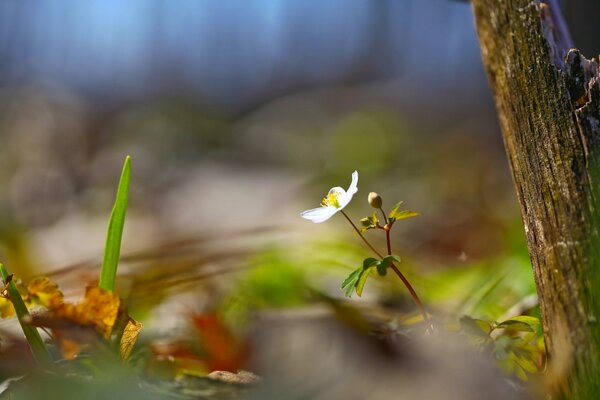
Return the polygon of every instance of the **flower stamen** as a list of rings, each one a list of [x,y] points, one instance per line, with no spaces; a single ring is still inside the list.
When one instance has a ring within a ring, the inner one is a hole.
[[[339,198],[340,192],[334,189],[331,189],[326,197],[322,199],[321,204],[323,207],[332,206],[336,208],[340,208]]]

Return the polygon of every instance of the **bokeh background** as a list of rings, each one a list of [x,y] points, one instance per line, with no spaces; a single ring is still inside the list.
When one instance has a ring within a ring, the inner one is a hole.
[[[422,216],[397,224],[393,245],[418,290],[435,312],[499,318],[525,300],[531,301],[535,292],[522,227],[493,104],[482,66],[469,3],[449,0],[262,0],[37,2],[5,0],[0,3],[0,256],[23,279],[48,273],[73,297],[97,276],[109,214],[124,156],[132,155],[133,173],[119,284],[137,318],[145,321],[145,332],[169,332],[191,311],[218,310],[225,320],[242,324],[256,310],[307,306],[316,302],[314,291],[341,299],[340,281],[368,254],[340,215],[319,226],[299,218],[300,211],[315,207],[331,186],[348,187],[352,170],[360,171],[359,192],[347,210],[356,221],[371,212],[365,198],[369,190],[381,193],[388,208],[399,200]],[[576,43],[590,58],[600,51],[597,1],[584,0],[562,4]],[[392,279],[373,279],[361,301],[411,311],[412,304],[401,286]]]

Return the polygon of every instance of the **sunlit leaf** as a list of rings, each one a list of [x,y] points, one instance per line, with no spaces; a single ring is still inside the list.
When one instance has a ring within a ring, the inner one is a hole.
[[[120,255],[121,243],[127,208],[130,179],[131,174],[130,157],[127,155],[123,168],[117,191],[115,202],[110,216],[104,254],[99,281],[99,287],[109,291],[114,291],[118,263]]]
[[[356,284],[356,288],[355,289],[358,296],[361,298],[364,287],[369,276],[375,269],[376,271],[376,266],[373,266],[366,269],[363,269]]]
[[[360,220],[362,226],[361,231],[365,232],[364,231],[377,228],[379,221],[377,216],[377,212],[373,212],[373,214]]]
[[[388,219],[390,219],[394,218],[396,214],[399,210],[400,207],[403,203],[403,201],[400,201],[391,209],[388,215]]]
[[[108,339],[116,322],[121,304],[121,300],[111,292],[97,287],[88,287],[82,302],[75,304],[67,303],[63,303],[51,308],[54,317],[67,319],[79,325],[88,326],[92,326],[103,338]]]
[[[395,212],[393,216],[389,218],[390,222],[393,222],[421,215],[417,212],[409,210],[402,210],[404,211]]]
[[[32,305],[39,305],[48,308],[55,306],[63,302],[63,293],[59,290],[58,286],[47,277],[39,277],[32,280],[27,287],[27,294],[25,300],[28,303]]]
[[[130,318],[129,318],[125,327],[120,341],[119,348],[121,357],[123,360],[127,360],[131,353],[139,335],[140,331],[142,327],[142,324]]]
[[[533,373],[538,372],[539,369],[537,365],[531,360],[525,357],[517,357],[516,361],[526,372]]]
[[[7,299],[3,297],[0,297],[0,317],[3,318],[9,318],[14,316],[15,314],[15,310],[12,304],[12,302]]]
[[[346,297],[351,297],[352,294],[360,276],[364,270],[363,267],[359,267],[348,276],[343,282],[341,287],[344,289],[344,294],[345,292]]]
[[[497,327],[514,331],[527,332],[534,332],[534,327],[540,324],[539,319],[529,316],[516,316],[518,317],[513,317],[498,324]]]

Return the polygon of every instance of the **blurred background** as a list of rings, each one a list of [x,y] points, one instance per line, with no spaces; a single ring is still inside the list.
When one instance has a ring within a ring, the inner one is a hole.
[[[258,310],[304,307],[321,302],[315,292],[337,299],[344,298],[339,283],[368,253],[341,215],[319,226],[299,218],[300,211],[316,207],[331,186],[348,187],[352,170],[359,170],[359,191],[346,211],[357,221],[371,212],[365,198],[370,191],[380,192],[388,209],[399,200],[422,216],[397,224],[392,247],[404,260],[403,267],[433,312],[499,318],[536,294],[521,222],[491,96],[481,62],[469,3],[449,0],[261,0],[36,2],[9,0],[0,2],[0,257],[23,281],[40,274],[50,275],[73,297],[97,276],[108,218],[125,154],[132,155],[133,174],[119,285],[134,315],[146,323],[145,331],[166,334],[190,312],[217,312],[237,330]],[[576,44],[591,58],[600,52],[599,2],[581,0],[562,4]],[[412,314],[412,303],[400,284],[390,277],[371,280],[358,304],[373,304]],[[379,247],[384,244],[374,231],[366,233]]]

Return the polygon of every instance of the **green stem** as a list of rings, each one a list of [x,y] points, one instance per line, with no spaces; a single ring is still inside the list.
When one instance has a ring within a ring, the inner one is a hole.
[[[364,236],[357,227],[343,210],[340,210],[340,211],[352,226],[356,232],[368,247],[377,255],[381,258],[385,257],[373,247]]]
[[[408,290],[415,303],[418,307],[422,315],[424,320],[427,324],[429,330],[431,326],[427,312],[424,306],[416,292],[408,280],[402,272],[392,263],[389,265],[396,274],[402,281]],[[390,232],[391,230],[389,226],[385,229],[386,235],[387,249],[388,255],[392,255],[391,243]]]
[[[381,206],[379,209],[381,212],[383,216],[385,224],[388,225],[389,223],[387,216],[385,212]]]
[[[428,330],[432,329],[426,309],[411,284],[401,271],[392,262],[390,266],[403,283],[409,292],[413,300],[419,309],[425,322],[428,323]],[[374,248],[344,211],[340,209],[340,211],[352,226],[356,232],[365,243],[375,254],[381,258],[385,257]],[[392,255],[391,249],[390,232],[389,227],[385,229],[388,255]]]
[[[35,327],[30,325],[27,321],[30,319],[30,315],[26,306],[14,282],[10,282],[6,288],[8,296],[14,307],[18,320],[31,349],[33,355],[39,366],[50,366],[53,361],[51,355],[39,333]],[[9,278],[9,273],[1,262],[0,264],[0,273],[5,283]]]

